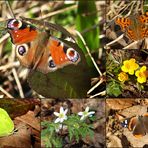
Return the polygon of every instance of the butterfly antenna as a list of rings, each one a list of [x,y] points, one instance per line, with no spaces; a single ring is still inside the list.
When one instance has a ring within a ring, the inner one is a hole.
[[[6,0],[6,4],[10,12],[12,17],[15,18],[15,16],[11,7],[9,0]]]

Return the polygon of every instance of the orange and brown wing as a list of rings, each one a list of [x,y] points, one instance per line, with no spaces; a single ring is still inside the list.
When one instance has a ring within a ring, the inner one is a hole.
[[[143,118],[144,127],[145,127],[147,134],[148,132],[148,113],[144,115]]]
[[[115,23],[120,26],[122,31],[125,32],[126,30],[131,24],[132,23],[130,19],[128,18],[116,18]]]
[[[7,25],[8,31],[11,37],[13,43],[17,45],[27,43],[32,41],[35,40],[38,35],[38,32],[36,28],[30,24],[28,24],[20,20],[14,19],[10,19],[9,21],[8,19]]]
[[[59,40],[53,37],[50,37],[49,41],[47,45],[44,50],[45,51],[38,65],[37,69],[42,72],[45,73],[51,72],[70,64],[74,64],[76,65],[80,60],[80,56],[78,52],[73,48],[72,47],[68,47],[66,44]]]
[[[139,14],[138,18],[141,24],[141,29],[140,27],[141,31],[140,29],[141,35],[143,38],[148,37],[148,12],[144,13],[146,14],[140,15]]]
[[[143,128],[143,124],[141,120],[141,116],[137,117],[135,117],[131,118],[130,122],[129,123],[129,130],[131,130],[133,134],[136,138],[141,138],[141,137],[146,135],[146,132],[144,126]]]

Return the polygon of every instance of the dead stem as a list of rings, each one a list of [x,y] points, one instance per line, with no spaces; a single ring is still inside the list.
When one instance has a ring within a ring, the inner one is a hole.
[[[2,37],[0,39],[0,44],[6,40],[6,38],[7,40],[9,36],[10,36],[8,32],[7,34],[6,34]]]
[[[104,78],[102,76],[100,80],[100,81],[93,86],[87,93],[88,94],[89,94],[94,90],[101,84],[104,82]]]
[[[124,34],[121,35],[116,39],[112,41],[107,44],[106,44],[105,48],[107,48],[113,44],[117,42],[121,39],[123,38]]]
[[[14,62],[12,62],[2,66],[0,66],[0,71],[7,71],[7,69],[14,68],[14,67],[18,67],[20,64],[20,62],[18,61]]]
[[[19,93],[22,99],[23,97],[24,99],[24,95],[22,87],[19,79],[15,68],[12,68],[12,72],[14,76],[18,89]]]
[[[89,97],[90,98],[94,98],[98,96],[105,96],[106,92],[106,90],[103,91]]]
[[[4,94],[9,98],[15,98],[13,96],[6,91],[0,86],[0,91]]]
[[[88,53],[88,54],[90,57],[96,69],[100,75],[101,77],[102,75],[102,73],[98,67],[94,59],[91,54],[89,49],[86,44],[86,43],[83,38],[81,34],[77,31],[75,31],[78,36],[79,36],[83,43]]]
[[[86,44],[86,43],[83,38],[81,34],[77,31],[76,32],[76,33],[80,38],[85,46],[86,49],[93,63],[99,74],[101,78],[99,82],[96,84],[94,85],[96,86],[94,86],[86,93],[89,94],[100,85],[104,82],[104,78],[102,77],[103,75],[99,68],[98,67],[94,59],[91,54],[89,49]],[[97,96],[98,96],[98,94],[100,95],[102,95],[102,93],[99,93],[97,94],[94,95],[90,97]],[[104,93],[103,92],[103,94],[104,94]]]
[[[77,5],[72,5],[74,6],[69,7],[59,10],[52,12],[51,12],[46,15],[36,18],[36,20],[41,20],[46,19],[50,17],[64,12],[69,10],[73,10],[73,9],[77,8]]]

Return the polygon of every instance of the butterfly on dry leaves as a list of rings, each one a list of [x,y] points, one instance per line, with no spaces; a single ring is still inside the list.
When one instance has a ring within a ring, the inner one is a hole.
[[[142,15],[138,14],[136,14],[132,16],[126,17],[126,18],[124,17],[120,17],[116,18],[115,23],[117,25],[119,25],[122,31],[123,32],[124,32],[127,37],[133,41],[136,41],[141,40],[148,37],[148,12],[146,12],[146,13]]]

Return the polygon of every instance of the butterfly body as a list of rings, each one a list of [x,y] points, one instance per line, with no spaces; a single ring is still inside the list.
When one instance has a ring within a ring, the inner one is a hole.
[[[22,65],[31,69],[34,70],[36,69],[41,72],[44,73],[52,72],[67,65],[72,64],[77,65],[80,60],[80,56],[79,54],[74,48],[70,47],[66,44],[55,37],[51,36],[48,31],[42,31],[37,28],[31,24],[25,22],[20,20],[14,19],[10,19],[7,24],[8,31],[11,37],[12,43],[16,45],[16,54],[18,58]]]
[[[147,26],[148,20],[148,14],[146,13],[145,15],[141,15],[137,14],[136,15],[125,18],[126,17],[120,17],[122,18],[118,17],[115,21],[115,23],[120,26],[121,29],[125,34],[128,38],[134,41],[142,40],[143,39],[147,37],[148,37],[148,24]]]
[[[128,128],[131,132],[132,130],[133,135],[137,138],[139,138],[146,135],[148,132],[148,114],[144,114],[143,116],[137,116],[137,117],[135,116],[131,118],[126,119],[122,122],[122,126]]]

